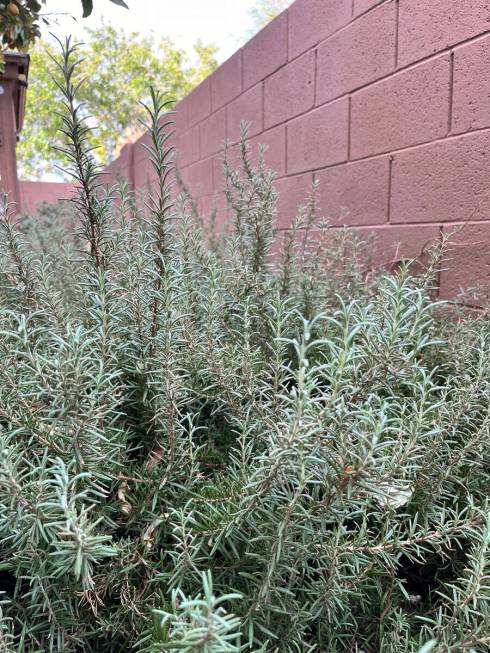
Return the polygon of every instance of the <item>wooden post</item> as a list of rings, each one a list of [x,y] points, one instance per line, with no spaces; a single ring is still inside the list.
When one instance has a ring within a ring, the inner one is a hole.
[[[8,193],[14,211],[20,210],[21,197],[17,173],[16,144],[22,127],[24,113],[29,59],[27,54],[7,53],[5,57],[5,70],[0,76],[0,191]]]

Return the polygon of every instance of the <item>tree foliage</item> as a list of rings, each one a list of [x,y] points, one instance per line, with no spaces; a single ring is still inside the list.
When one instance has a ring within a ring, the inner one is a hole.
[[[3,49],[16,50],[27,50],[41,35],[39,21],[49,24],[49,14],[42,14],[43,8],[46,4],[46,0],[4,0],[0,5],[0,36]],[[81,0],[83,17],[87,17],[93,12],[93,0]],[[128,8],[124,0],[109,0],[114,4]]]
[[[147,117],[154,185],[139,199],[122,184],[105,192],[90,150],[90,131],[76,98],[78,81],[75,53],[68,44],[60,61],[66,158],[78,186],[72,202],[78,232],[61,246],[35,221],[35,234],[22,235],[5,208],[0,221],[0,579],[5,590],[0,633],[2,649],[11,653],[132,651],[201,653],[276,652],[386,653],[488,651],[490,616],[490,524],[488,511],[490,432],[490,314],[486,309],[477,320],[454,314],[452,323],[431,294],[441,255],[437,249],[420,277],[412,277],[406,265],[395,274],[366,275],[366,245],[351,231],[330,227],[318,217],[314,192],[276,248],[274,174],[248,150],[244,129],[238,169],[227,156],[224,174],[233,227],[222,241],[203,222],[184,190],[176,199],[169,186],[173,157],[168,145],[172,118],[160,94],[151,91]]]
[[[84,104],[82,111],[91,116],[96,128],[88,136],[90,144],[97,147],[95,154],[100,163],[105,164],[114,158],[124,142],[135,139],[141,132],[142,107],[138,103],[146,98],[149,83],[162,89],[169,98],[180,99],[217,67],[215,47],[198,42],[194,48],[195,63],[186,51],[175,46],[170,39],[125,32],[108,25],[103,25],[95,29],[88,29],[86,42],[80,49],[86,82],[80,90],[79,100]],[[47,172],[51,173],[65,162],[59,150],[52,147],[61,145],[60,129],[61,121],[58,111],[63,96],[51,77],[51,59],[45,43],[38,43],[31,52],[31,65],[25,124],[17,150],[21,175],[37,179]]]

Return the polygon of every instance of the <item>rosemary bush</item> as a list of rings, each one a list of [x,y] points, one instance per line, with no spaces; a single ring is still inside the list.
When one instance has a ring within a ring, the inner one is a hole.
[[[490,315],[484,310],[477,321],[463,316],[449,324],[431,292],[439,255],[418,278],[404,268],[392,275],[365,276],[365,245],[352,232],[331,228],[316,218],[314,192],[275,255],[273,226],[277,197],[262,156],[254,163],[243,138],[239,169],[224,161],[233,226],[223,242],[205,226],[184,192],[173,202],[171,188],[170,113],[157,92],[147,113],[156,183],[140,205],[124,184],[105,192],[86,143],[87,128],[76,105],[77,60],[68,41],[59,71],[65,95],[64,126],[67,158],[78,188],[73,204],[78,233],[56,245],[56,222],[22,232],[5,205],[0,221],[0,582],[3,592],[0,621],[0,650],[13,653],[137,651],[335,653],[489,651],[489,449]]]

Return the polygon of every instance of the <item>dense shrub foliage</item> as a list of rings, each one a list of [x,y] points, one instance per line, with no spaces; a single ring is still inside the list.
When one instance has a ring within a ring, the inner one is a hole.
[[[64,238],[49,213],[23,234],[5,209],[0,221],[0,581],[3,591],[0,649],[11,653],[155,651],[230,653],[237,651],[406,653],[413,651],[489,650],[489,449],[490,315],[448,321],[443,308],[430,298],[439,255],[417,279],[403,269],[392,275],[365,275],[365,248],[352,232],[330,228],[317,219],[314,195],[299,212],[292,232],[278,241],[272,232],[277,199],[271,173],[242,146],[239,169],[225,163],[232,229],[222,242],[204,225],[184,192],[172,205],[168,184],[172,157],[166,146],[170,121],[157,93],[148,114],[157,184],[140,202],[122,185],[103,194],[74,97],[77,70],[69,47],[64,58],[67,151],[79,189],[74,202],[77,236]]]

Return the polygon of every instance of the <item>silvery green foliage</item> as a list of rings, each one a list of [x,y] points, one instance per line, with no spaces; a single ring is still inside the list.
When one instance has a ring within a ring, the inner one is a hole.
[[[198,650],[208,653],[238,653],[240,649],[240,619],[227,613],[222,604],[241,599],[241,594],[225,594],[218,598],[214,595],[211,574],[208,572],[202,575],[203,594],[190,599],[179,589],[174,589],[171,594],[170,606],[168,611],[158,609],[154,611],[155,633],[158,642],[149,648],[154,651],[179,650],[188,653]]]
[[[1,605],[0,650],[15,653],[141,651],[304,653],[311,651],[385,653],[487,651],[489,644],[489,445],[490,319],[488,313],[449,322],[431,296],[432,267],[418,279],[406,272],[365,278],[364,244],[353,233],[317,223],[314,192],[287,235],[273,234],[277,195],[262,158],[256,164],[243,139],[239,170],[225,162],[233,229],[220,244],[183,194],[172,204],[169,183],[171,164],[169,117],[157,92],[148,113],[156,181],[141,205],[124,185],[105,193],[85,142],[86,125],[79,120],[76,100],[77,68],[68,42],[62,63],[67,151],[79,189],[74,201],[77,235],[62,247],[39,233],[21,234],[5,205],[0,221],[0,583],[5,592]]]

